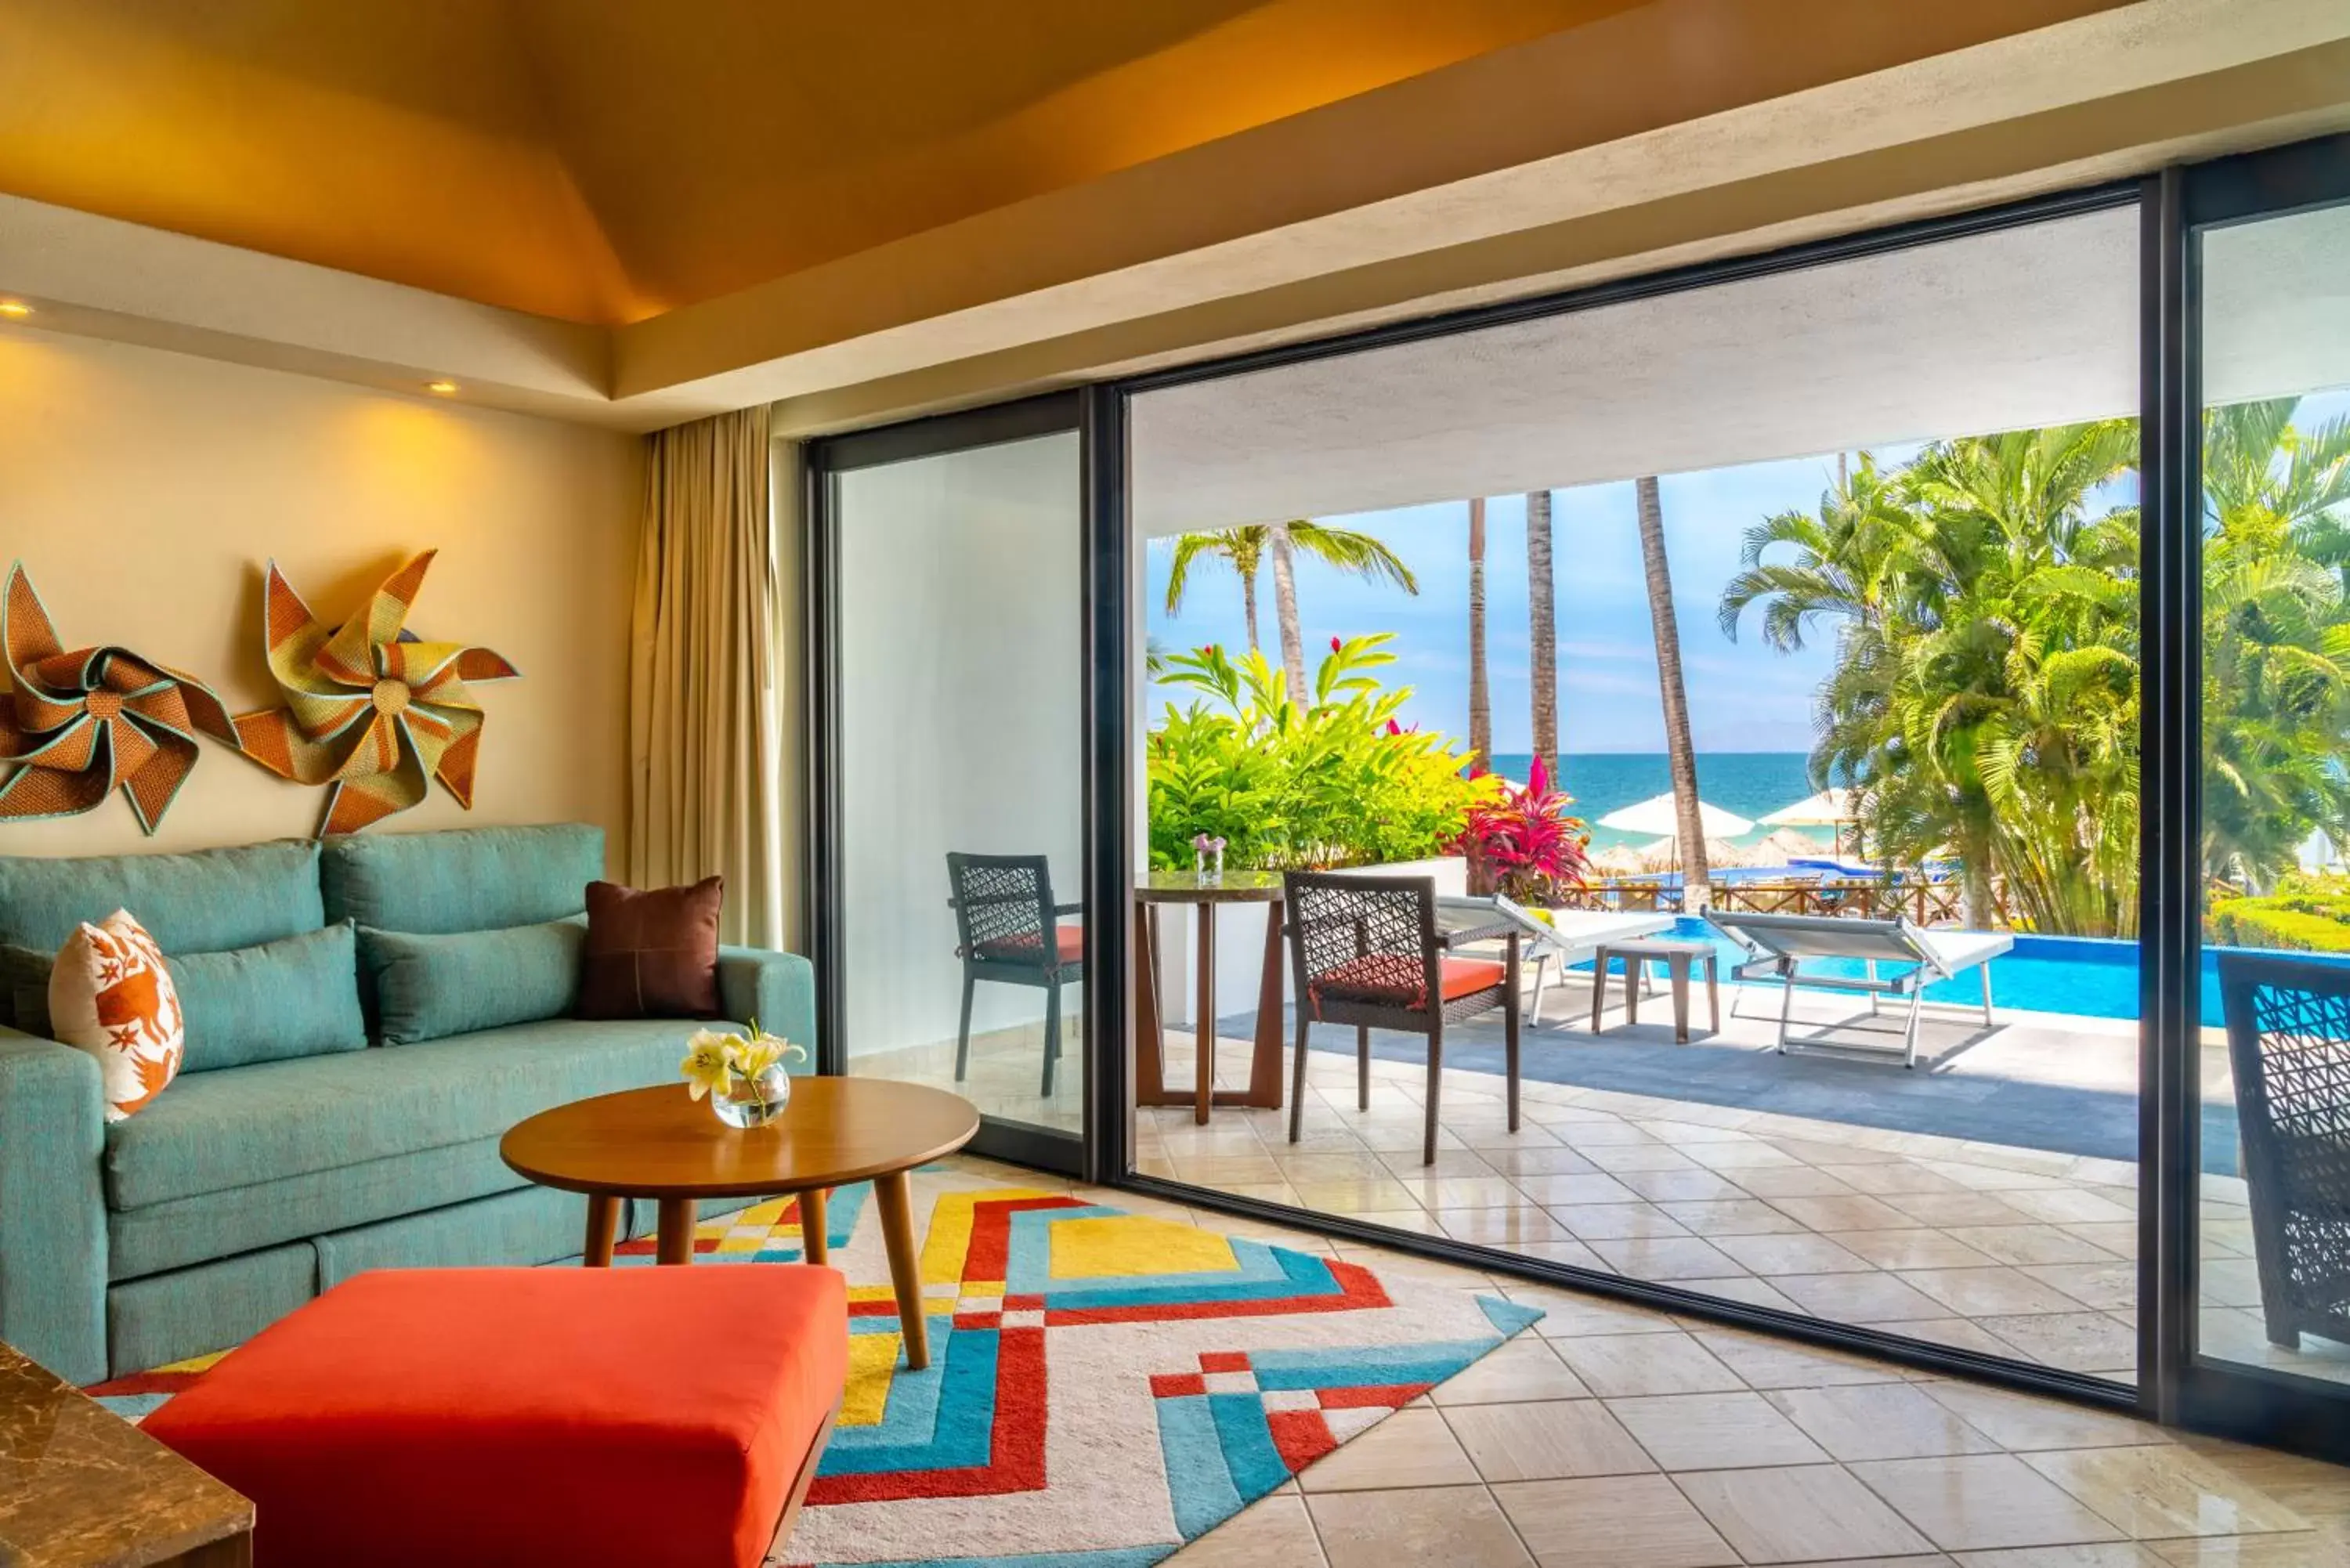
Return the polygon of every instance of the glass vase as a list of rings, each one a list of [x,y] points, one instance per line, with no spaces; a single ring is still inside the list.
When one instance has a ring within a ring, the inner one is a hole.
[[[719,1118],[731,1127],[746,1129],[765,1126],[780,1116],[787,1105],[791,1090],[791,1076],[780,1064],[753,1078],[736,1077],[728,1090],[710,1095],[710,1103]]]

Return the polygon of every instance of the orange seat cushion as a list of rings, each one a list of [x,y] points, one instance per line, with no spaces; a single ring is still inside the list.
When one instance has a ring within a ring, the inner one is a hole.
[[[1348,1001],[1415,1009],[1426,1006],[1424,964],[1410,955],[1369,954],[1349,961],[1325,973],[1311,987],[1315,1002],[1326,1000]],[[1446,958],[1440,960],[1440,978],[1443,1000],[1447,1002],[1504,984],[1507,968],[1500,961]]]
[[[978,950],[983,958],[1033,962],[1042,944],[1035,932],[980,944]],[[1064,966],[1081,962],[1084,951],[1084,930],[1081,924],[1060,924],[1054,928],[1057,962]]]
[[[344,1282],[258,1334],[151,1415],[144,1428],[256,1503],[256,1568],[401,1568],[545,1563],[570,1568],[753,1568],[761,1562],[803,1461],[846,1384],[847,1337],[846,1282],[828,1267],[753,1265],[623,1269],[534,1268],[378,1271]]]

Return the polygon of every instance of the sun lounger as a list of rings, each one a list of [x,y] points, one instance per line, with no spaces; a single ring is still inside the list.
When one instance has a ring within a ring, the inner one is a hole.
[[[2008,933],[1921,929],[1904,919],[1878,920],[1799,915],[1708,910],[1707,921],[1751,955],[1733,968],[1732,980],[1778,979],[1783,986],[1776,1049],[1789,1051],[1788,1026],[1793,994],[1797,985],[1869,995],[1873,1010],[1878,997],[1908,997],[1910,1008],[1900,1052],[1906,1066],[1915,1066],[1919,1013],[1927,986],[1977,967],[1981,972],[1981,1013],[1986,1027],[1995,1024],[1989,961],[2013,947]],[[1836,960],[1860,961],[1865,972],[1855,976],[1821,968],[1821,962]],[[1833,1050],[1863,1050],[1891,1054],[1883,1047],[1835,1045]],[[1879,965],[1903,966],[1898,973],[1879,975]]]
[[[1440,922],[1451,909],[1465,917],[1500,915],[1518,927],[1525,938],[1523,953],[1534,968],[1534,994],[1527,1022],[1539,1026],[1543,998],[1554,961],[1560,969],[1590,957],[1602,944],[1632,940],[1671,929],[1675,918],[1669,912],[1555,909],[1534,912],[1497,894],[1490,898],[1447,896],[1437,900]]]

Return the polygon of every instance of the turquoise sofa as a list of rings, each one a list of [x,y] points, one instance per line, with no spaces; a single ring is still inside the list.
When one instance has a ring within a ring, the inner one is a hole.
[[[580,918],[586,883],[605,874],[601,829],[560,825],[260,844],[191,854],[60,859],[0,857],[0,947],[53,953],[77,922],[128,908],[155,937],[177,973],[249,965],[255,951],[327,958],[329,981],[245,988],[269,1000],[239,1014],[202,1013],[183,979],[190,1058],[174,1083],[128,1121],[105,1122],[95,1059],[21,1028],[0,1027],[0,1335],[68,1379],[85,1385],[230,1346],[338,1282],[371,1267],[548,1263],[580,1252],[585,1200],[524,1182],[497,1158],[499,1137],[529,1114],[590,1095],[673,1080],[691,1021],[591,1022],[568,1018],[566,1003],[461,994],[453,1005],[558,1014],[405,1044],[384,1044],[390,974],[367,956],[390,940],[372,932],[472,937],[440,948],[470,964],[461,992],[494,992],[511,967],[481,960]],[[813,1041],[813,979],[803,958],[729,947],[719,961],[723,1012],[799,1041]],[[625,1219],[629,1237],[650,1232],[652,1206],[639,1203]],[[334,1044],[286,1055],[287,1033]]]

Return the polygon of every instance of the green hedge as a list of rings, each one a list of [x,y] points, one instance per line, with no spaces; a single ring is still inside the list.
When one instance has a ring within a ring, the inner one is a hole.
[[[2301,897],[2238,898],[2215,903],[2209,911],[2211,934],[2220,944],[2248,948],[2350,953],[2350,909]]]

